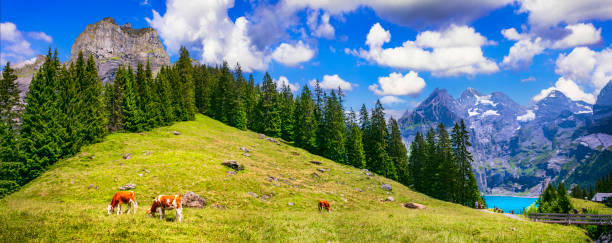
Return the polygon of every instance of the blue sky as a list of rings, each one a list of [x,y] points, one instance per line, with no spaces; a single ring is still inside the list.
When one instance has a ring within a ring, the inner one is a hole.
[[[612,3],[608,0],[577,1],[571,0],[513,0],[419,1],[319,0],[310,2],[289,0],[269,1],[114,0],[104,1],[52,1],[23,0],[2,2],[0,8],[0,60],[18,63],[29,59],[51,47],[58,48],[62,61],[68,60],[72,43],[86,26],[108,16],[113,17],[118,24],[131,23],[134,28],[149,27],[156,28],[173,61],[177,59],[176,52],[181,45],[187,46],[193,58],[212,65],[226,59],[232,64],[238,61],[244,69],[254,73],[258,82],[266,70],[279,82],[287,82],[298,87],[305,85],[317,78],[327,89],[340,86],[346,89],[346,107],[358,109],[362,102],[371,107],[377,99],[382,99],[388,112],[397,116],[424,99],[436,88],[445,88],[456,98],[469,86],[485,93],[503,91],[520,104],[527,105],[545,96],[552,90],[560,90],[573,99],[593,103],[598,92],[612,76]]]

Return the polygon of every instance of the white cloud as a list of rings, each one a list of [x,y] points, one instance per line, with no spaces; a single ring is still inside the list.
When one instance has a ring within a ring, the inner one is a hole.
[[[552,48],[559,49],[572,48],[570,47],[598,44],[601,40],[601,29],[596,29],[590,22],[589,24],[579,23],[580,24],[569,25],[564,28],[570,32],[570,33],[562,39],[555,42],[552,46]]]
[[[589,20],[608,20],[612,19],[612,8],[609,0],[517,0],[521,7],[519,12],[524,12],[529,13],[528,20],[529,24],[537,28],[545,28],[551,26],[555,26],[560,23],[572,24]]]
[[[329,23],[330,15],[326,12],[319,16],[319,10],[312,10],[308,12],[307,20],[307,24],[312,33],[313,36],[318,37],[322,37],[328,39],[333,39],[335,35],[335,30],[333,26]]]
[[[521,78],[521,82],[535,82],[536,80],[536,78],[532,76],[529,76],[529,77],[522,79]]]
[[[323,81],[319,84],[321,88],[328,90],[337,89],[338,89],[339,86],[343,91],[351,91],[356,84],[352,84],[346,81],[341,78],[336,74],[332,75],[324,75],[323,77]],[[309,84],[314,87],[316,82],[315,80],[310,80]]]
[[[532,39],[522,39],[515,43],[510,49],[508,55],[504,57],[502,62],[502,66],[513,69],[520,69],[528,67],[531,63],[534,56],[542,53],[545,49],[545,45],[540,37]]]
[[[278,62],[282,63],[289,66],[295,66],[303,62],[309,61],[314,55],[314,51],[307,46],[300,40],[296,45],[291,45],[286,43],[282,43],[279,47],[278,46],[272,54],[272,58]]]
[[[534,114],[533,110],[527,110],[527,113],[523,115],[519,116],[517,116],[517,120],[523,122],[525,122],[530,121],[535,119],[535,112]]]
[[[395,72],[386,77],[378,77],[378,84],[373,84],[368,87],[369,90],[373,92],[377,95],[389,95],[404,96],[402,95],[414,96],[419,95],[425,86],[426,84],[423,78],[419,77],[417,72],[411,71],[404,75],[400,73]]]
[[[280,76],[279,78],[274,80],[274,81],[276,84],[277,88],[279,91],[282,90],[283,86],[288,85],[291,91],[291,92],[296,93],[299,89],[299,84],[297,83],[292,84],[288,79],[288,78],[284,76]]]
[[[543,52],[547,49],[564,49],[579,46],[583,46],[596,44],[601,41],[601,29],[596,29],[592,24],[588,24],[578,23],[580,24],[569,25],[565,27],[566,35],[559,39],[545,39],[537,34],[535,33],[519,33],[515,28],[505,29],[502,30],[502,35],[509,40],[516,41],[514,45],[510,48],[508,55],[504,57],[502,64],[504,67],[512,69],[522,69],[527,67],[531,64],[533,57]]]
[[[555,72],[560,75],[567,78],[593,87],[596,94],[606,85],[608,81],[612,79],[612,49],[606,48],[598,52],[592,50],[586,47],[576,47],[568,54],[560,54],[557,59]]]
[[[220,63],[224,60],[230,63],[239,63],[247,73],[253,70],[265,70],[270,59],[252,43],[248,34],[248,20],[244,17],[239,17],[233,23],[226,12],[234,5],[233,0],[207,1],[173,0],[167,0],[166,5],[166,13],[162,16],[153,9],[153,19],[146,18],[149,24],[158,31],[170,53],[177,53],[178,49],[183,45],[201,50],[201,61],[209,64]]]
[[[50,36],[43,32],[29,32],[28,35],[30,37],[36,39],[42,40],[48,43],[50,43],[54,40]]]
[[[590,104],[594,104],[596,99],[594,95],[589,93],[585,93],[574,81],[562,77],[554,84],[556,86],[541,90],[542,91],[531,99],[536,102],[541,100],[549,96],[553,91],[557,91],[561,92],[566,96],[572,100],[577,101],[583,101]]]
[[[391,38],[390,32],[386,30],[378,23],[375,23],[371,28],[366,38],[366,45],[370,46],[371,48],[374,47],[380,48],[383,44],[390,41],[390,36]]]
[[[22,62],[35,56],[36,52],[32,47],[32,43],[36,43],[36,41],[41,40],[47,43],[51,43],[53,38],[42,32],[21,32],[14,23],[8,22],[4,22],[0,24],[0,65],[4,65],[8,61],[15,63]]]
[[[495,62],[484,57],[480,46],[491,43],[486,38],[476,32],[473,28],[466,26],[459,26],[453,25],[441,31],[426,31],[418,34],[415,41],[405,41],[402,46],[384,49],[382,45],[390,41],[390,33],[383,29],[378,23],[373,25],[367,36],[366,44],[370,50],[348,51],[354,53],[363,58],[375,62],[380,65],[397,68],[430,71],[436,76],[474,75],[480,73],[493,73],[498,71],[499,69]]]
[[[403,103],[406,101],[395,96],[387,95],[388,96],[384,96],[381,98],[380,99],[381,104],[388,105],[390,105],[398,103]]]

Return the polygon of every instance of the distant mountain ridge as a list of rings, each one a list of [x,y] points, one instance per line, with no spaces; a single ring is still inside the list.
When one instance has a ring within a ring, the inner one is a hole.
[[[490,94],[484,94],[472,88],[467,89],[455,100],[445,89],[437,89],[411,112],[407,112],[399,121],[405,141],[409,145],[417,131],[426,132],[429,127],[441,122],[448,128],[461,119],[465,120],[470,131],[473,146],[474,162],[473,166],[481,191],[490,194],[538,194],[548,182],[566,180],[571,183],[586,183],[592,178],[573,179],[572,175],[580,172],[579,168],[592,163],[596,155],[608,153],[612,148],[607,146],[607,139],[612,137],[599,132],[612,133],[609,120],[612,116],[612,107],[608,93],[612,91],[610,82],[601,92],[595,107],[585,102],[571,100],[560,91],[553,91],[546,97],[529,106],[522,106],[502,92],[494,92]],[[602,144],[600,147],[585,146],[585,141]],[[612,161],[602,161],[611,166],[608,172],[612,170]],[[600,125],[594,126],[594,121],[600,121]]]

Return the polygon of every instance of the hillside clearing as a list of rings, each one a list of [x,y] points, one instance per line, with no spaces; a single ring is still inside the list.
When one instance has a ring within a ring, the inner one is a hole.
[[[433,199],[379,176],[368,177],[361,170],[338,164],[283,143],[278,144],[259,138],[256,133],[235,129],[199,114],[194,121],[184,122],[143,133],[118,133],[109,135],[104,142],[86,147],[74,157],[61,161],[16,193],[0,201],[0,242],[108,241],[218,241],[347,242],[415,241],[422,242],[461,242],[480,241],[503,242],[583,242],[588,239],[584,231],[578,228],[516,220]],[[174,222],[175,211],[167,212],[168,222],[144,216],[153,198],[160,194],[184,193],[190,190],[206,199],[208,204],[204,209],[184,209],[183,223]],[[117,188],[128,183],[134,183],[139,206],[136,215],[106,216],[106,207]],[[235,175],[228,175],[229,168],[220,164],[227,160],[236,160],[246,168]],[[331,202],[331,213],[318,213],[317,202],[320,198]],[[401,203],[416,202],[427,206],[426,210],[403,209]],[[393,186],[392,193],[382,189],[382,182]],[[244,156],[241,147],[248,147],[251,157]],[[382,202],[389,196],[393,196],[395,202]],[[121,158],[127,153],[133,154],[129,160]],[[322,161],[321,165],[310,164],[311,160]]]

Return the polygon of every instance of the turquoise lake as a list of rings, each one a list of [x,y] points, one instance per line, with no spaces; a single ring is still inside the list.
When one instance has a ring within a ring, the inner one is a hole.
[[[497,207],[503,209],[505,213],[510,213],[513,209],[515,214],[521,214],[525,208],[529,206],[535,202],[538,198],[519,197],[507,196],[484,196],[484,198],[488,208],[492,208]]]

